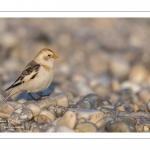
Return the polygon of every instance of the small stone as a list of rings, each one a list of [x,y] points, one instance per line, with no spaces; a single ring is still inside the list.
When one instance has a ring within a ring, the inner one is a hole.
[[[56,127],[55,126],[51,126],[45,131],[48,132],[56,132]]]
[[[20,119],[24,121],[27,120],[28,121],[32,119],[33,118],[33,114],[31,110],[27,108],[23,108],[20,114]]]
[[[143,131],[149,131],[149,127],[145,125],[143,129],[145,130]]]
[[[106,124],[108,123],[112,123],[116,120],[114,118],[110,116],[106,116],[105,118],[104,116],[104,120]]]
[[[52,122],[52,125],[56,126],[58,122],[62,117],[60,117],[56,119]]]
[[[144,103],[148,103],[148,101],[150,98],[150,92],[147,90],[142,90],[139,94],[139,96],[140,100],[144,102]]]
[[[117,121],[125,122],[128,126],[129,127],[131,132],[136,132],[135,123],[135,119],[134,118],[126,117],[117,117]]]
[[[59,126],[56,128],[56,132],[76,132],[67,126]]]
[[[42,129],[38,128],[40,127],[36,127],[34,128],[33,128],[32,132],[42,132]]]
[[[34,117],[40,114],[41,110],[41,109],[38,105],[31,103],[27,104],[26,103],[26,107],[31,110],[34,116]]]
[[[102,120],[99,120],[96,124],[97,127],[99,132],[101,132],[105,131],[105,124],[106,124],[104,119],[100,119]]]
[[[7,119],[8,119],[13,112],[14,112],[14,108],[9,104],[2,102],[0,104],[0,118]]]
[[[69,102],[74,103],[76,103],[82,99],[84,97],[79,96],[77,97],[76,97],[70,100]]]
[[[63,125],[68,126],[68,127],[73,129],[75,126],[77,121],[76,114],[75,113],[71,111],[67,111],[61,119],[57,122],[57,126],[62,126]]]
[[[123,81],[125,82],[121,83],[121,90],[127,89],[131,89],[133,93],[137,93],[141,91],[141,86],[136,83],[129,81]]]
[[[4,119],[0,118],[0,132],[5,131],[7,127],[8,123],[8,121]]]
[[[108,88],[99,84],[95,86],[94,89],[95,92],[98,96],[102,97],[104,97],[108,96],[109,91],[110,92]]]
[[[118,121],[116,122],[110,123],[110,122],[106,124],[106,129],[105,127],[106,131],[111,132],[132,132],[129,126],[126,122],[122,121]]]
[[[63,93],[53,93],[55,94],[51,94],[51,98],[52,96],[56,101],[57,102],[57,106],[61,106],[68,107],[69,103],[67,98],[65,94]]]
[[[56,101],[53,97],[47,96],[45,97],[41,100],[37,102],[34,103],[39,106],[41,108],[46,108],[46,109],[52,106],[56,106]]]
[[[18,36],[14,37],[14,34],[10,32],[8,32],[4,34],[1,40],[1,41],[6,49],[10,49],[10,51],[12,47],[16,46],[17,43],[18,45],[18,40],[20,40],[16,37]]]
[[[121,111],[125,111],[125,108],[123,106],[119,106],[115,109]]]
[[[42,110],[40,114],[34,118],[35,121],[41,123],[45,122],[51,124],[56,118],[56,116],[51,112],[46,110]]]
[[[22,104],[27,102],[27,100],[25,99],[19,99],[17,102]]]
[[[7,104],[9,104],[13,107],[14,107],[19,104],[18,102],[14,101],[8,101]]]
[[[134,112],[138,111],[139,110],[138,105],[134,104],[133,106]]]
[[[11,124],[13,126],[17,126],[22,124],[22,120],[20,118],[20,114],[13,112],[13,113],[9,119],[8,120],[9,124]]]
[[[129,76],[129,80],[137,83],[143,83],[141,82],[146,81],[146,79],[147,79],[149,74],[148,71],[144,66],[140,65],[136,65],[134,66],[133,66],[130,72]]]
[[[146,104],[141,105],[137,106],[139,107],[139,111],[141,111],[148,112]]]
[[[74,85],[79,95],[80,96],[87,95],[89,93],[93,93],[93,91],[86,83],[82,82],[75,82]]]
[[[78,132],[97,132],[97,128],[96,125],[90,122],[86,122],[78,124],[77,124],[75,128],[76,129],[80,131]]]
[[[118,78],[125,78],[128,74],[130,70],[130,66],[128,62],[122,57],[123,58],[115,57],[113,58],[112,59],[110,63],[110,70],[113,75]]]
[[[112,83],[111,87],[112,85],[112,89],[114,92],[120,90],[120,85],[118,81],[119,80],[113,80]]]
[[[44,132],[49,128],[49,124],[45,123],[37,123],[33,125],[33,129],[32,132]]]
[[[76,114],[78,120],[79,120],[83,118],[87,120],[87,121],[95,124],[96,123],[103,118],[104,114],[100,111],[94,110],[74,110]]]
[[[89,94],[85,96],[84,96],[82,100],[77,102],[76,105],[78,108],[83,109],[97,109],[99,104],[100,100],[99,96],[96,94],[93,93]]]
[[[89,122],[96,124],[97,122],[103,118],[103,113],[98,113],[96,114],[91,117],[91,119],[89,119]]]
[[[25,105],[21,103],[18,104],[13,108],[17,109],[21,108],[25,108]]]
[[[72,77],[72,81],[75,82],[86,82],[86,80],[84,76],[80,74],[74,74]]]
[[[105,99],[101,101],[100,100],[99,106],[112,106],[111,102],[107,99],[105,101]]]
[[[62,117],[67,110],[66,107],[61,106],[57,106],[55,109],[55,113],[57,117]]]
[[[80,118],[78,121],[78,123],[82,123],[88,121],[84,118]]]

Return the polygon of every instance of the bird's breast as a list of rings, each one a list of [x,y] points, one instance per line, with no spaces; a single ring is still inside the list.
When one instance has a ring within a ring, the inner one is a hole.
[[[32,92],[36,92],[41,91],[45,89],[51,84],[53,77],[53,69],[49,70],[48,70],[43,67],[41,67],[36,77],[30,81],[27,85],[27,91]]]

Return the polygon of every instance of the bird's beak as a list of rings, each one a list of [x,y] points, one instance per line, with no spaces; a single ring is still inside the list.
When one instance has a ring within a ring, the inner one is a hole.
[[[58,56],[54,54],[52,58],[57,59],[58,57]]]

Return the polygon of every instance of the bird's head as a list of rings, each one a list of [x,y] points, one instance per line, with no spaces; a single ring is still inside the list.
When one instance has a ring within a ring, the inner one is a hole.
[[[53,65],[54,59],[57,59],[58,57],[59,56],[55,55],[55,53],[51,50],[47,48],[42,49],[37,55],[36,54],[35,61],[38,63],[48,65]]]

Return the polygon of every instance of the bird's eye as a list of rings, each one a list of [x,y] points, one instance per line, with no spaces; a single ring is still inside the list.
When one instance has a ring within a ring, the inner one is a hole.
[[[51,56],[49,55],[48,55],[49,57]]]

